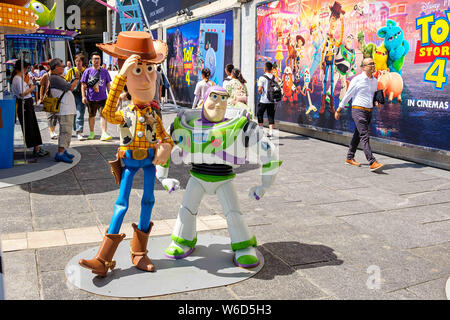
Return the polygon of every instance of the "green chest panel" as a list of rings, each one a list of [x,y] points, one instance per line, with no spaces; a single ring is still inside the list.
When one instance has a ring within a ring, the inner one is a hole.
[[[205,126],[199,121],[200,117],[182,120],[180,117],[176,117],[173,124],[173,130],[172,137],[179,147],[184,151],[190,153],[200,153],[211,154],[225,150],[234,144],[242,131],[248,120],[246,116],[241,116],[219,123],[213,126]]]

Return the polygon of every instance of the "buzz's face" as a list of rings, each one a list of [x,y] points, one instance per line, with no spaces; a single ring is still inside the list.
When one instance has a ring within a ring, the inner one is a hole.
[[[208,97],[204,104],[203,108],[203,112],[206,119],[211,122],[219,122],[223,120],[226,111],[228,94],[224,93],[215,92],[211,92]]]
[[[347,37],[346,42],[346,47],[348,48],[352,48],[353,38],[349,37]]]

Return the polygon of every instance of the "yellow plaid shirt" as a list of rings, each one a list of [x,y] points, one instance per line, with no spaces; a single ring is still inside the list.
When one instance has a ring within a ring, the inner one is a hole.
[[[334,40],[334,35],[327,34],[327,38],[325,44],[322,51],[321,58],[321,63],[323,63],[324,59],[324,55],[330,58],[334,55],[333,47],[338,47],[342,44],[344,31],[344,25],[342,22],[341,24],[340,36],[339,41],[335,39]]]
[[[126,83],[126,78],[118,74],[115,77],[111,86],[105,106],[102,112],[107,121],[113,124],[124,124],[124,111],[122,110],[117,111],[117,102],[121,93]],[[145,136],[139,137],[135,134],[134,139],[130,145],[124,146],[120,146],[120,150],[127,150],[155,148],[156,144],[149,143]],[[169,134],[165,130],[161,120],[158,115],[155,114],[157,122],[156,131],[156,138],[162,141],[162,143],[169,143],[173,147],[173,142]],[[137,111],[137,118],[144,115],[147,111],[151,112],[151,107],[148,107],[142,110],[134,105],[131,105],[129,109]],[[136,132],[143,131],[141,132],[146,132],[145,127],[145,123],[136,122]]]

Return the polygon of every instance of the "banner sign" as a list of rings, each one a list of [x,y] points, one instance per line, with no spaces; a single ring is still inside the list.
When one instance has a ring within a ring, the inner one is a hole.
[[[202,2],[207,2],[204,0],[141,0],[142,5],[144,10],[144,14],[146,15],[150,25],[156,20],[162,20],[174,15],[178,11],[189,7]]]
[[[167,29],[167,42],[169,49],[168,60],[168,79],[171,85],[176,99],[178,103],[191,106],[194,100],[194,91],[197,83],[202,80],[201,72],[203,68],[208,68],[211,72],[210,80],[219,85],[223,84],[225,64],[232,63],[233,49],[233,15],[232,10],[224,13],[184,24],[173,28]]]
[[[331,1],[307,0],[286,0],[269,2],[257,8],[257,79],[263,74],[264,62],[270,61],[276,64],[274,74],[282,85],[284,95],[276,110],[276,119],[338,132],[346,131],[353,132],[355,126],[351,116],[351,105],[347,106],[340,119],[335,121],[334,114],[344,96],[352,78],[362,72],[360,65],[363,59],[369,57],[374,59],[379,89],[384,91],[386,103],[373,111],[370,135],[395,141],[450,151],[450,88],[448,78],[447,62],[450,57],[450,0],[417,1],[413,0],[362,1],[350,0]]]

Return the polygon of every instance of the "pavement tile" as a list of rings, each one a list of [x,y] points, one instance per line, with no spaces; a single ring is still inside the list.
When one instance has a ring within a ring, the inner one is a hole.
[[[117,300],[111,297],[104,297],[97,295],[91,294],[85,291],[79,289],[75,287],[70,283],[66,280],[65,274],[63,270],[54,271],[42,272],[41,271],[40,276],[42,283],[43,299],[46,300],[113,300]]]
[[[386,298],[386,293],[381,289],[383,288],[381,284],[378,290],[371,280],[371,273],[367,273],[367,269],[345,263],[341,265],[312,265],[308,268],[304,268],[298,271],[310,281],[320,288],[330,296],[336,297],[336,299],[355,300],[377,300]],[[297,266],[299,270],[302,266]]]
[[[450,202],[446,203],[423,206],[413,207],[401,209],[390,211],[391,214],[399,218],[402,218],[410,222],[413,222],[419,224],[424,224],[432,222],[436,222],[450,219]]]
[[[342,216],[372,212],[381,210],[379,208],[365,201],[361,200],[352,200],[350,201],[345,201],[332,203],[322,204],[315,204],[314,206],[324,211],[329,215],[337,217]]]
[[[27,249],[27,245],[28,245],[26,237],[25,239],[16,239],[2,240],[1,243],[1,248],[3,252],[15,251],[19,250],[23,250]]]
[[[70,229],[65,229],[64,231],[67,242],[70,245],[86,243],[95,242],[101,242],[103,237],[98,228],[99,227],[93,226],[95,227],[90,227]]]
[[[29,217],[25,218],[21,217],[17,218],[13,218],[1,219],[0,228],[0,233],[21,233],[31,231],[33,230],[33,227],[31,215]]]
[[[93,247],[98,246],[98,242],[93,243],[73,245],[67,246],[61,246],[48,248],[44,248],[36,249],[40,270],[41,272],[56,271],[63,271],[71,258],[81,252]]]
[[[400,290],[399,290],[392,292],[386,294],[387,297],[385,298],[388,300],[418,300],[423,298],[419,296],[418,296],[412,292],[406,289],[402,289]]]
[[[222,300],[226,301],[236,299],[236,296],[230,291],[228,287],[219,287],[215,288],[210,288],[172,294],[139,299],[142,300],[203,300]]]
[[[202,221],[201,217],[198,217],[196,220],[196,225],[197,231],[203,231],[211,229],[209,227],[209,226]]]
[[[9,240],[22,239],[26,239],[26,233],[24,232],[22,233],[18,233],[2,234],[1,236],[1,240]]]
[[[38,279],[36,264],[36,259],[34,250],[24,250],[26,251],[8,252],[2,253],[4,283],[5,289],[5,300],[38,300],[40,299]]]
[[[50,211],[46,214],[42,212],[38,213],[33,217],[34,223],[34,231],[40,231],[62,229],[66,229],[91,226],[96,224],[97,222],[96,216],[94,212],[81,212],[77,213],[65,212],[50,212]]]
[[[240,299],[247,300],[253,300],[258,299],[262,300],[271,299],[277,300],[284,299],[317,299],[328,295],[322,290],[303,277],[299,276],[296,271],[287,265],[281,260],[275,256],[269,251],[265,250],[264,247],[259,246],[258,248],[264,256],[265,264],[262,270],[250,279],[234,284],[228,286]]]
[[[67,243],[64,232],[63,230],[55,230],[51,231],[47,231],[29,232],[27,234],[28,248],[32,249],[33,248],[39,248],[56,246],[60,246],[67,245]]]
[[[383,291],[389,292],[398,290],[412,287],[427,282],[434,280],[438,278],[448,277],[449,271],[445,271],[436,267],[432,264],[423,260],[417,258],[412,260],[410,264],[406,266],[389,268],[390,269],[381,269],[381,275],[383,279],[381,286],[382,286]],[[445,286],[444,285],[440,288],[444,290]]]
[[[429,225],[422,225],[409,221],[400,215],[393,214],[389,211],[384,212],[379,212],[348,216],[344,217],[340,217],[340,219],[372,236],[376,236],[392,244],[398,248],[404,249],[441,243],[449,239],[449,234],[445,232],[446,226],[441,227],[438,225],[433,226]],[[442,232],[434,232],[439,226]]]
[[[173,229],[163,220],[152,220],[154,224],[150,236],[155,236],[166,235],[171,234],[171,233]]]
[[[409,207],[423,205],[429,205],[441,203],[448,203],[450,198],[450,189],[446,189],[448,190],[443,190],[426,192],[413,194],[409,194],[401,195],[400,197],[402,200],[400,204],[405,207]]]
[[[407,290],[411,292],[422,299],[427,300],[447,300],[445,290],[446,282],[449,276],[443,277],[435,280],[427,281],[427,282],[408,287]]]
[[[408,251],[415,255],[422,257],[432,262],[438,266],[445,269],[446,267],[450,271],[450,251],[448,247],[444,244],[434,245],[425,247],[421,247],[410,249]],[[450,241],[446,243],[450,245]]]

